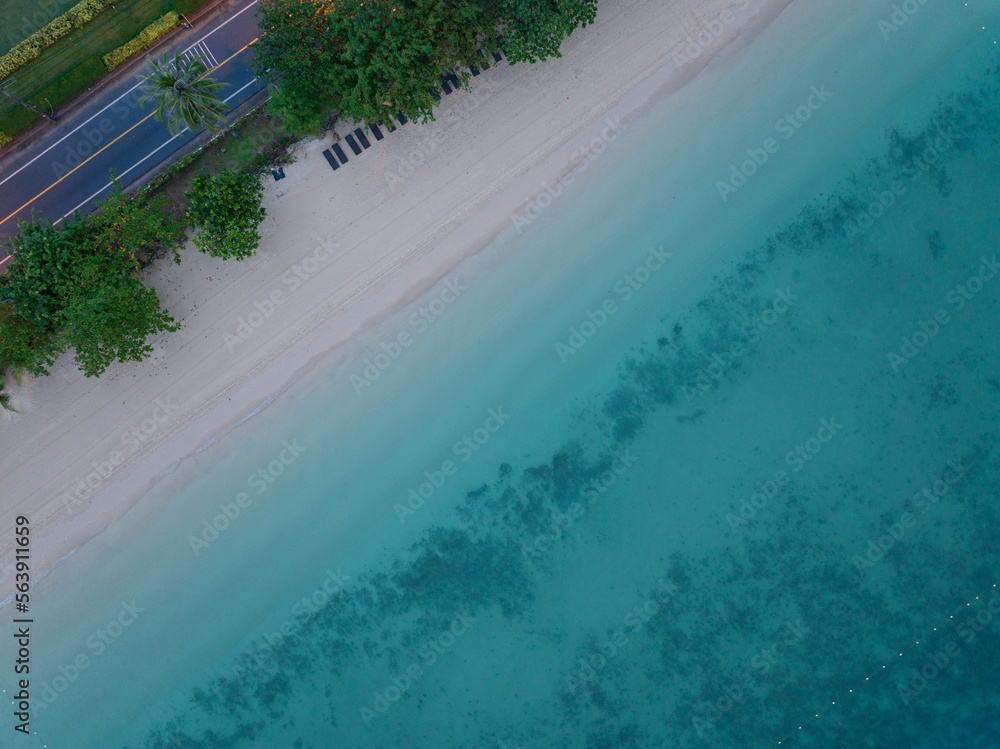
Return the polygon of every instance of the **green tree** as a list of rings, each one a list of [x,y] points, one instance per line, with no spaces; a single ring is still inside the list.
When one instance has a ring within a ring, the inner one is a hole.
[[[504,51],[509,63],[526,62],[533,63],[553,57],[561,57],[560,47],[565,39],[578,27],[585,27],[596,19],[598,0],[477,0],[481,5],[497,22],[502,30]]]
[[[217,92],[228,85],[206,77],[207,69],[201,58],[193,55],[186,59],[178,48],[172,61],[167,53],[163,53],[158,60],[147,58],[150,68],[147,74],[140,76],[140,80],[144,87],[140,107],[151,101],[155,106],[154,115],[157,119],[166,123],[169,132],[173,135],[180,133],[185,127],[195,130],[202,126],[212,133],[218,132],[225,125],[225,113],[230,108],[218,98]]]
[[[439,77],[444,72],[457,72],[464,86],[470,75],[463,69],[477,62],[479,44],[485,16],[478,7],[470,3],[441,0],[419,0],[415,2],[397,3],[392,0],[373,4],[365,0],[350,0],[352,7],[346,13],[336,12],[330,16],[334,36],[344,44],[335,64],[329,71],[331,83],[343,96],[339,106],[340,112],[356,121],[372,122],[391,119],[398,111],[418,122],[430,121],[435,101],[430,92],[440,89]]]
[[[200,229],[193,241],[197,249],[214,257],[243,259],[254,254],[260,240],[259,226],[266,216],[266,212],[262,205],[263,187],[258,176],[247,172],[235,172],[227,170],[216,176],[202,174],[193,180],[191,190],[186,193],[189,200],[188,217],[194,227]]]
[[[18,410],[12,407],[10,394],[6,392],[7,384],[7,373],[9,370],[18,386],[22,383],[22,375],[25,370],[22,365],[3,358],[3,351],[9,347],[5,343],[4,329],[0,326],[0,405],[3,409],[15,412],[20,413]],[[0,317],[5,313],[0,308]]]
[[[35,325],[14,313],[12,304],[8,301],[0,306],[0,374],[11,370],[17,377],[21,371],[37,376],[45,376],[61,350],[61,344],[56,334],[51,330]]]
[[[0,279],[0,295],[5,301],[0,307],[0,364],[18,365],[35,375],[44,375],[60,353],[74,347],[79,368],[88,376],[99,376],[113,361],[140,361],[152,352],[148,337],[180,328],[160,306],[155,291],[146,288],[137,276],[140,256],[165,248],[176,251],[184,237],[183,223],[168,214],[164,199],[148,200],[143,193],[132,199],[124,196],[117,181],[115,192],[100,204],[99,213],[83,218],[77,214],[59,230],[49,221],[22,222],[9,245],[12,257],[7,271]]]
[[[126,194],[112,172],[115,189],[98,204],[98,210],[87,217],[87,222],[81,223],[77,215],[74,225],[86,234],[88,242],[97,242],[104,252],[123,257],[136,271],[141,268],[140,255],[148,256],[160,250],[172,251],[175,264],[180,264],[179,248],[185,239],[185,223],[168,212],[167,199],[163,195],[150,198],[145,191],[138,191],[133,195]]]
[[[258,77],[280,78],[279,90],[287,107],[322,112],[336,108],[340,93],[328,86],[327,70],[333,63],[338,44],[332,36],[326,15],[333,10],[332,0],[259,0],[257,11],[260,38],[253,48],[253,64]]]
[[[439,76],[445,72],[457,72],[464,86],[469,76],[464,69],[479,62],[478,47],[493,48],[496,22],[479,6],[468,0],[348,0],[318,5],[310,0],[262,0],[258,12],[262,35],[255,47],[255,66],[258,76],[276,70],[281,72],[280,88],[285,89],[285,102],[316,102],[316,108],[335,109],[355,122],[387,121],[399,112],[416,121],[430,120],[435,102],[431,92],[440,89]]]
[[[99,376],[114,362],[141,361],[154,352],[149,337],[165,331],[177,331],[180,327],[160,305],[156,292],[146,287],[119,256],[97,253],[81,263],[74,279],[76,293],[66,294],[66,304],[59,317],[63,341],[74,348],[79,367],[88,377]]]
[[[289,83],[277,86],[267,105],[267,113],[280,119],[284,130],[292,135],[301,136],[310,135],[318,137],[331,109],[315,98],[307,95],[300,89]]]

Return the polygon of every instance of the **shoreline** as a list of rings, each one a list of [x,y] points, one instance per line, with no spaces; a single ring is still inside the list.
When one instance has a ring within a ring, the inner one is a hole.
[[[317,371],[320,360],[343,366],[380,327],[515,225],[512,218],[547,185],[553,186],[574,170],[573,154],[598,140],[615,116],[623,123],[641,115],[651,100],[685,87],[735,41],[746,43],[770,23],[792,0],[691,0],[682,11],[690,27],[650,33],[633,54],[619,53],[635,64],[624,73],[608,73],[596,83],[572,70],[576,64],[604,72],[602,53],[617,50],[630,24],[646,30],[648,14],[672,15],[653,3],[635,0],[602,7],[595,25],[576,31],[564,46],[564,57],[532,66],[495,66],[473,81],[473,89],[443,98],[438,122],[402,128],[334,174],[320,156],[324,141],[301,142],[287,182],[266,183],[265,204],[268,210],[258,258],[234,268],[189,251],[181,267],[155,267],[152,280],[165,306],[185,328],[155,341],[155,358],[142,363],[113,366],[101,380],[87,382],[65,356],[48,378],[25,382],[24,393],[38,402],[26,410],[20,392],[14,405],[27,412],[5,431],[17,445],[0,456],[8,492],[20,498],[1,514],[10,528],[17,513],[27,515],[33,524],[33,583],[126,515],[141,497],[191,459],[276,402],[288,389]],[[449,140],[396,191],[385,167],[401,159],[411,141],[424,142],[443,126]],[[721,30],[687,67],[678,71],[676,52],[714,21]],[[7,571],[14,539],[5,536],[0,552],[0,607],[8,602],[14,579]],[[282,234],[321,210],[333,217],[329,224],[312,223],[308,240],[282,240]],[[256,309],[261,322],[240,345],[223,342]],[[542,111],[554,122],[527,135],[515,120]],[[551,91],[560,84],[584,103],[550,106]],[[74,496],[74,487],[111,463],[111,470],[90,489]],[[340,207],[314,204],[324,198],[354,200],[342,227]],[[472,97],[479,102],[449,125],[442,116]],[[459,152],[485,145],[493,149],[472,163]],[[297,264],[304,277],[298,286],[284,280]],[[513,160],[508,156],[518,137],[530,141]],[[515,98],[525,107],[516,113],[501,107]],[[371,247],[391,247],[369,264]],[[313,274],[301,270],[311,256],[318,268]],[[279,327],[263,316],[269,301]],[[732,23],[715,20],[732,8]],[[113,408],[130,400],[139,404],[129,409]],[[508,119],[489,118],[491,107]],[[331,277],[342,284],[326,293]],[[79,405],[87,414],[78,418],[71,412]],[[137,383],[117,390],[128,376]],[[676,44],[659,47],[666,35]],[[64,460],[70,446],[76,459]]]

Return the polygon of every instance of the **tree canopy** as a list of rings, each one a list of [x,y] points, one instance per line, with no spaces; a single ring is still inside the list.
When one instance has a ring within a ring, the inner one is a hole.
[[[166,124],[169,132],[173,135],[180,133],[186,127],[195,130],[203,126],[210,132],[216,133],[225,125],[225,112],[230,109],[216,94],[229,85],[207,77],[207,67],[199,56],[185,57],[178,47],[172,60],[166,52],[157,59],[147,58],[150,70],[139,78],[143,86],[143,98],[139,101],[142,107],[148,100],[154,104],[154,117]]]
[[[299,136],[313,135],[318,137],[333,105],[318,99],[289,83],[276,87],[266,107],[267,114],[279,118],[285,131],[292,135]]]
[[[488,11],[498,20],[503,34],[505,54],[509,63],[526,62],[532,63],[552,57],[561,57],[560,47],[565,39],[578,27],[584,27],[596,20],[597,0],[482,0]]]
[[[261,38],[254,48],[256,73],[260,76],[280,74],[279,92],[269,110],[283,118],[294,133],[317,132],[325,111],[334,110],[356,122],[385,121],[399,113],[421,123],[433,118],[434,97],[431,92],[440,89],[439,77],[444,73],[454,73],[466,85],[468,78],[467,68],[481,63],[477,48],[488,54],[498,47],[497,35],[502,32],[509,62],[533,62],[558,55],[562,41],[576,28],[595,20],[596,0],[328,0],[261,0],[258,10]]]
[[[309,0],[263,0],[258,11],[262,38],[254,47],[257,75],[277,70],[281,73],[282,100],[271,111],[291,110],[305,112],[307,122],[316,122],[316,113],[334,109],[352,120],[370,122],[390,119],[400,112],[417,122],[430,119],[434,101],[430,91],[439,89],[441,72],[456,72],[477,62],[477,47],[490,42],[493,24],[480,6],[466,0],[347,0],[317,4]]]
[[[77,365],[88,376],[99,376],[114,361],[140,361],[152,352],[149,336],[179,328],[161,306],[154,290],[146,288],[137,275],[140,253],[164,248],[175,252],[183,239],[183,224],[168,214],[162,201],[128,198],[117,184],[115,192],[102,202],[100,213],[84,218],[78,215],[58,229],[49,221],[20,222],[19,231],[8,244],[13,258],[0,282],[0,364],[23,369],[35,375],[46,375],[57,356],[68,348],[75,349]]]
[[[260,239],[258,227],[267,214],[262,206],[263,187],[258,176],[248,172],[235,172],[227,170],[216,176],[206,174],[196,177],[193,181],[191,190],[186,193],[189,200],[188,216],[193,226],[200,229],[193,239],[194,246],[213,257],[242,259],[254,255]]]

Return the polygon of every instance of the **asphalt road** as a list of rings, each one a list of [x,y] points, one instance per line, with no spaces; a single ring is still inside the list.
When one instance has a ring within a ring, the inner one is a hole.
[[[198,135],[188,130],[171,137],[164,124],[152,118],[150,104],[141,110],[137,102],[140,91],[137,77],[145,68],[136,66],[84,105],[53,124],[24,152],[6,162],[0,178],[0,244],[7,242],[17,231],[18,219],[30,220],[32,214],[60,222],[77,210],[87,214],[111,189],[110,172],[111,168],[125,185],[135,181]],[[257,0],[242,1],[189,32],[179,46],[187,55],[200,54],[212,70],[211,77],[231,84],[219,94],[232,109],[265,87],[265,80],[256,80],[250,67],[251,45],[259,33],[255,12]],[[7,251],[0,248],[0,267],[9,260]]]

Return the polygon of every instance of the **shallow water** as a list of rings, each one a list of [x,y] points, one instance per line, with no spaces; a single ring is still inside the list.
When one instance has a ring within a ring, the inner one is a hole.
[[[848,2],[829,9],[794,3],[758,37],[726,51],[692,85],[649,106],[521,234],[512,229],[364,341],[355,360],[319,370],[167,480],[112,532],[78,553],[39,586],[43,701],[33,746],[68,747],[759,747],[770,746],[985,747],[998,742],[998,532],[1000,357],[997,178],[1000,173],[1000,7],[928,0],[892,32],[892,4]],[[390,352],[401,331],[413,341],[368,386],[356,386],[368,360]]]

